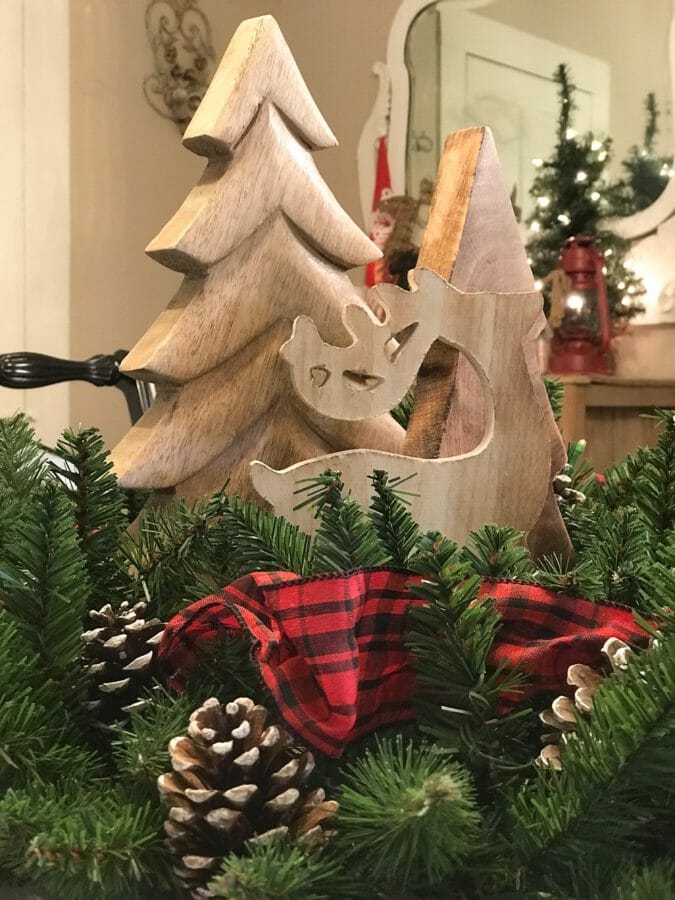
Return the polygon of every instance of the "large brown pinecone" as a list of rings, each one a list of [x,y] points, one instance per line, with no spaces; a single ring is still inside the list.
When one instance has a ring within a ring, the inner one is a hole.
[[[178,861],[174,871],[194,898],[211,897],[207,884],[220,867],[225,856],[242,848],[244,842],[252,838],[260,840],[286,834],[295,839],[322,841],[330,834],[323,829],[324,820],[336,812],[338,803],[325,800],[324,790],[303,791],[303,786],[314,768],[314,756],[293,746],[293,738],[278,725],[265,725],[269,711],[246,697],[224,705],[213,697],[191,714],[188,735],[174,738],[169,746],[173,772],[159,776],[158,788],[170,807],[165,829],[171,850]]]
[[[140,602],[131,607],[124,601],[116,611],[108,603],[99,610],[91,610],[89,616],[96,627],[82,634],[90,683],[86,705],[101,722],[109,722],[125,717],[132,709],[140,708],[146,703],[140,696],[152,685],[156,651],[166,625],[156,618],[145,620],[146,603]]]

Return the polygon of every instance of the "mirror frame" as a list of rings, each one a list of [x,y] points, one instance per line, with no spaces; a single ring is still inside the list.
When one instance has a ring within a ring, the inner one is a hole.
[[[410,78],[405,59],[405,49],[409,31],[416,19],[429,7],[434,5],[437,0],[403,0],[392,21],[387,44],[387,62],[376,62],[372,70],[379,80],[376,101],[362,131],[358,146],[358,170],[360,203],[366,230],[370,230],[372,219],[372,201],[375,184],[375,165],[377,140],[383,136],[387,137],[389,166],[393,194],[405,194],[405,172],[410,100]],[[667,220],[675,214],[675,179],[671,179],[662,193],[652,205],[628,217],[613,220],[610,227],[623,237],[634,240],[655,232]],[[673,0],[669,37],[669,58],[673,107],[675,111],[675,0]],[[496,0],[445,0],[453,3],[457,10],[471,10],[490,5]],[[673,115],[673,132],[670,146],[675,150],[675,115]]]

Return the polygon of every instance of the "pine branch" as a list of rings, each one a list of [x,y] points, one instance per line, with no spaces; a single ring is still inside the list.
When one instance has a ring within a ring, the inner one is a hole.
[[[499,697],[502,692],[518,692],[523,678],[516,672],[506,673],[501,667],[488,671],[488,656],[500,625],[499,617],[489,597],[477,598],[480,577],[468,574],[468,564],[459,562],[458,554],[449,557],[447,546],[440,542],[439,549],[444,556],[430,565],[428,560],[418,559],[415,570],[426,577],[420,587],[412,588],[412,593],[427,602],[410,610],[406,641],[414,662],[421,697],[417,704],[420,729],[457,754],[478,779],[480,788],[501,777],[500,773],[520,767],[523,755],[527,759],[530,751],[519,742],[522,731],[519,720],[530,713],[524,710],[504,716],[498,716]]]
[[[156,778],[171,767],[168,749],[169,741],[184,731],[190,713],[195,706],[192,693],[175,694],[165,690],[153,691],[148,705],[139,711],[131,713],[130,721],[126,727],[119,725],[112,730],[115,735],[112,745],[115,768],[120,777],[125,780],[125,784],[130,785],[156,799]]]
[[[130,590],[131,579],[121,545],[128,525],[125,496],[119,488],[100,434],[97,429],[91,428],[77,433],[67,430],[56,446],[56,451],[65,462],[65,466],[55,463],[51,464],[65,486],[72,501],[80,547],[83,552],[92,589],[92,601],[97,607],[110,602],[115,609]]]
[[[663,860],[639,869],[635,866],[631,866],[616,879],[612,896],[616,900],[671,900],[675,895],[675,864],[671,861]]]
[[[403,399],[390,413],[394,419],[402,428],[407,429],[408,425],[414,406],[414,388],[410,388]]]
[[[607,678],[594,695],[591,715],[578,721],[576,730],[564,747],[562,772],[540,771],[516,793],[509,807],[510,838],[533,887],[564,889],[576,865],[582,848],[586,861],[601,860],[629,850],[639,829],[660,816],[675,825],[673,796],[662,789],[669,777],[675,752],[675,635],[671,634],[633,660],[624,674]]]
[[[77,534],[68,502],[55,483],[48,482],[42,486],[38,495],[16,527],[15,537],[0,563],[0,581],[4,587],[4,603],[26,641],[40,657],[46,676],[57,682],[62,682],[67,693],[77,693],[82,682],[76,666],[81,647],[80,643],[81,625],[90,591],[84,559],[78,545]]]
[[[196,600],[222,587],[228,580],[227,573],[230,562],[228,548],[223,546],[223,536],[220,527],[220,517],[228,501],[219,493],[191,509],[182,501],[169,508],[149,508],[142,513],[134,536],[130,538],[126,547],[126,553],[137,574],[137,595],[148,599],[148,615],[165,620],[178,611],[185,601]]]
[[[472,572],[485,578],[496,579],[521,579],[531,575],[533,567],[528,554],[524,546],[522,533],[508,526],[488,525],[470,534],[468,545],[462,550],[462,559],[470,565]]]
[[[21,413],[11,418],[0,418],[0,492],[3,497],[12,496],[25,503],[39,486],[45,473],[45,462],[42,450],[36,439],[33,429],[25,415]]]
[[[335,893],[339,878],[339,864],[324,853],[294,845],[286,841],[277,840],[268,842],[249,842],[245,856],[230,855],[226,858],[221,872],[209,884],[212,897],[232,900],[326,900]]]
[[[226,497],[221,513],[222,542],[228,548],[233,563],[232,576],[237,577],[252,571],[272,571],[281,570],[295,572],[301,576],[310,572],[311,548],[311,538],[294,525],[268,511],[262,509],[253,502],[242,500],[236,497]]]
[[[472,851],[477,836],[480,818],[468,773],[439,749],[422,745],[404,744],[400,736],[396,740],[384,739],[378,741],[374,751],[369,750],[346,769],[340,800],[338,823],[340,829],[339,848],[346,856],[348,864],[364,871],[370,881],[396,887],[396,891],[436,884],[452,872]]]
[[[42,483],[46,468],[43,453],[36,439],[31,425],[22,413],[10,418],[0,418],[0,555],[5,547],[11,546],[16,527],[25,515]]]
[[[308,501],[315,507],[320,523],[314,539],[311,568],[315,573],[350,570],[362,567],[375,567],[387,563],[387,554],[379,539],[377,532],[362,508],[352,499],[343,495],[344,487],[337,473],[328,472],[310,484]]]
[[[390,479],[386,472],[377,469],[371,477],[374,491],[370,507],[372,523],[392,565],[405,568],[419,544],[421,537],[418,527],[401,498],[406,494],[399,489],[406,479],[396,478]]]
[[[170,880],[167,856],[161,834],[161,810],[145,804],[135,804],[110,782],[101,781],[94,788],[82,787],[79,778],[45,786],[37,783],[22,791],[8,790],[0,800],[0,865],[18,878],[42,885],[52,896],[78,900],[93,900],[97,898],[141,899],[158,893]]]
[[[564,394],[564,385],[559,379],[546,376],[543,379],[549,402],[551,406],[555,420],[558,422],[562,414],[562,410]]]

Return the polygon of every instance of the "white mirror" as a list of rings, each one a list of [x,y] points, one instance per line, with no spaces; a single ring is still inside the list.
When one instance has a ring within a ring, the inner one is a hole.
[[[673,152],[671,54],[669,46],[674,0],[649,0],[648,11],[643,0],[593,0],[435,0],[404,0],[393,22],[389,38],[387,65],[376,69],[382,81],[378,104],[365,128],[360,149],[360,172],[364,217],[370,215],[374,167],[371,162],[377,134],[387,133],[393,192],[417,196],[422,178],[434,178],[445,136],[452,131],[473,125],[488,125],[493,131],[508,187],[513,187],[524,217],[531,211],[530,186],[535,173],[532,158],[546,158],[553,149],[558,111],[557,89],[552,76],[558,63],[568,63],[577,88],[576,131],[593,131],[598,137],[611,136],[614,143],[610,177],[617,177],[630,147],[642,143],[646,118],[644,105],[647,94],[654,91],[660,111],[657,151],[665,156]],[[675,321],[675,246],[666,233],[675,231],[675,184],[673,178],[651,206],[615,223],[616,230],[633,239],[647,238],[637,243],[635,257],[648,291],[646,321]]]

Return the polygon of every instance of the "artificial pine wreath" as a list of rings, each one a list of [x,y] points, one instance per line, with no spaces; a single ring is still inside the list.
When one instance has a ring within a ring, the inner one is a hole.
[[[67,434],[59,449],[67,464],[60,473],[46,463],[25,419],[0,420],[0,779],[0,868],[5,882],[46,900],[186,898],[185,883],[216,898],[476,898],[533,897],[643,900],[672,896],[675,886],[671,835],[675,832],[675,614],[675,413],[659,413],[659,441],[607,471],[603,485],[575,457],[557,494],[578,556],[571,570],[554,559],[532,563],[515,531],[487,524],[461,549],[438,534],[421,534],[405,507],[405,487],[375,472],[371,508],[360,509],[330,472],[309,489],[320,523],[313,539],[253,504],[220,494],[195,509],[146,510],[132,531],[125,528],[137,499],[118,491],[97,433]],[[157,679],[124,721],[105,726],[83,706],[94,687],[82,650],[90,608],[121,618],[142,601],[141,619],[169,623],[158,653]],[[598,668],[606,639],[615,635],[636,651],[605,676],[559,747],[561,771],[535,764],[542,747],[540,714],[580,688],[566,683],[569,664]],[[214,848],[214,829],[194,825],[187,855],[210,860],[197,885],[177,866],[165,820],[183,825],[207,819],[247,822],[256,835],[276,827],[263,809],[288,791],[288,819],[268,841],[227,841]],[[271,722],[294,738],[282,766],[229,777],[214,759],[231,739],[251,742],[237,758],[268,740],[258,718],[268,708]],[[326,629],[320,617],[342,611],[342,627]],[[319,828],[330,840],[303,842],[301,833]],[[201,820],[192,806],[202,801],[209,807]],[[312,749],[329,736],[330,754]],[[340,642],[345,651],[338,661],[330,653]],[[243,810],[255,794],[263,804]]]

